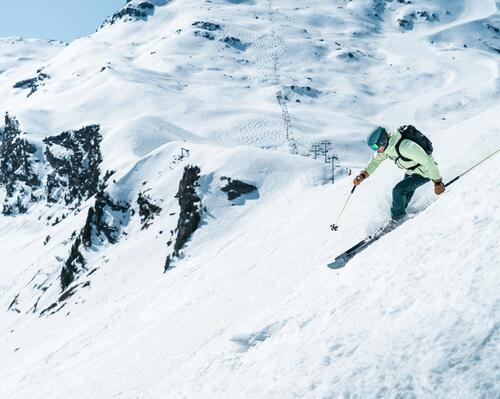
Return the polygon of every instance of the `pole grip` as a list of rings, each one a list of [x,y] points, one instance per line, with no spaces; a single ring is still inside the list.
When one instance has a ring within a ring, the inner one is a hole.
[[[354,193],[355,190],[357,186],[355,185],[353,185],[353,187],[351,191],[351,194]]]
[[[446,187],[450,185],[456,181],[461,177],[459,176],[457,176],[450,181],[445,184],[445,188]]]

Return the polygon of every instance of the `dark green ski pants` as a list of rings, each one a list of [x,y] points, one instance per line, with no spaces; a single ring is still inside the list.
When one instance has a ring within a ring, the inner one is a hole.
[[[431,180],[418,175],[406,175],[405,173],[404,179],[397,184],[393,189],[393,200],[391,210],[392,219],[396,220],[400,219],[404,217],[406,213],[406,209],[410,201],[413,196],[416,189]]]

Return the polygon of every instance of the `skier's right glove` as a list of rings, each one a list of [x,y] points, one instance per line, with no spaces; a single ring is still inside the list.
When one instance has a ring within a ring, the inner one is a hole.
[[[369,176],[368,172],[365,170],[364,170],[353,180],[353,184],[356,186],[358,186],[364,180]]]
[[[435,194],[439,195],[443,193],[445,190],[445,186],[441,179],[434,181],[434,188]]]

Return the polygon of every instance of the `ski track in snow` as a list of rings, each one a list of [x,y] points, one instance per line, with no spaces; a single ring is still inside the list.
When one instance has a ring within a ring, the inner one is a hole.
[[[402,174],[387,162],[354,193],[336,232],[329,231],[353,184],[349,178],[325,185],[323,164],[306,157],[289,154],[290,141],[298,144],[302,153],[311,142],[331,138],[343,164],[359,171],[370,155],[364,143],[366,132],[377,123],[393,128],[411,122],[431,137],[444,180],[449,180],[500,146],[498,53],[499,3],[494,1],[380,1],[188,0],[161,2],[147,21],[119,22],[70,44],[11,38],[0,39],[0,110],[16,116],[31,142],[40,145],[42,138],[92,123],[102,124],[104,169],[116,170],[108,189],[115,199],[134,203],[139,192],[146,192],[163,210],[144,231],[136,214],[125,224],[119,242],[86,252],[89,268],[75,284],[83,284],[58,312],[39,314],[60,296],[60,262],[68,257],[72,232],[81,230],[92,202],[86,201],[79,212],[38,203],[24,215],[0,219],[0,398],[229,398],[500,398],[500,253],[499,156],[494,157],[456,182],[437,199],[430,184],[420,188],[408,210],[419,214],[354,257],[343,270],[332,271],[325,264],[383,224],[389,216],[391,190]],[[202,222],[170,270],[163,274],[169,231],[175,229],[179,210],[176,195],[185,165],[201,167]],[[221,190],[224,175],[256,185],[259,193],[231,203]],[[12,85],[35,76],[40,68],[50,76],[33,95]],[[403,31],[397,20],[421,10],[438,13],[441,20],[430,22],[415,16],[413,29]],[[196,20],[221,24],[213,39],[194,35]],[[321,94],[312,98],[289,89],[293,86],[314,88]],[[55,226],[51,221],[65,213],[71,214]],[[276,100],[279,92],[289,100]]]

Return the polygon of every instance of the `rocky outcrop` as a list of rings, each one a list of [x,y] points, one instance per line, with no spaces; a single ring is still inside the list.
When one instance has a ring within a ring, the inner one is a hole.
[[[257,191],[257,187],[253,185],[237,180],[234,180],[229,177],[221,176],[221,181],[227,180],[227,185],[220,189],[228,195],[228,200],[232,201],[233,200],[241,196],[252,192]]]
[[[237,50],[241,51],[245,51],[250,45],[250,43],[246,43],[235,37],[217,35],[217,31],[223,31],[222,25],[211,22],[203,21],[197,21],[192,24],[192,26],[197,28],[200,30],[195,30],[193,34],[198,37],[202,37],[212,41],[218,38],[218,40],[226,45],[226,47],[231,47]]]
[[[398,20],[398,23],[402,31],[406,31],[414,29],[414,23],[419,22],[417,21],[435,22],[440,20],[439,15],[433,12],[423,11],[417,11],[406,15]]]
[[[91,125],[78,130],[67,131],[44,139],[45,151],[39,150],[27,140],[16,119],[6,113],[5,125],[0,131],[0,183],[4,198],[3,211],[4,215],[13,215],[26,212],[31,204],[46,197],[49,203],[58,203],[79,212],[82,202],[94,197],[94,203],[88,210],[87,217],[84,225],[79,232],[75,231],[64,244],[71,243],[71,247],[67,258],[57,260],[62,263],[59,281],[62,290],[74,289],[73,282],[83,273],[87,271],[86,251],[94,250],[107,243],[115,244],[119,239],[132,214],[130,204],[115,200],[105,190],[107,181],[114,172],[106,172],[102,179],[100,167],[102,160],[100,145],[102,139],[99,125]],[[161,210],[146,195],[140,194],[138,202],[141,221],[145,229]],[[52,227],[68,216],[63,213],[56,217]],[[50,235],[45,237],[44,246],[50,241]],[[52,215],[48,215],[47,220],[53,220]]]
[[[18,121],[13,117],[6,113],[5,118],[5,125],[0,146],[0,185],[4,186],[6,190],[6,195],[2,211],[4,215],[11,215],[19,213],[25,213],[29,207],[29,204],[36,201],[39,197],[37,192],[41,184],[39,177],[35,171],[36,165],[39,161],[35,156],[36,152],[36,147],[25,138],[20,130]]]
[[[221,25],[215,23],[203,21],[197,21],[192,24],[192,26],[202,30],[198,30],[194,31],[194,35],[198,37],[203,37],[209,40],[215,40],[216,37],[213,32],[219,31],[223,29],[222,28]]]
[[[174,231],[177,233],[172,254],[168,255],[164,267],[165,272],[169,268],[174,257],[178,257],[180,250],[185,244],[198,227],[201,220],[201,211],[200,204],[201,200],[196,193],[196,189],[200,175],[200,167],[190,165],[185,167],[183,176],[179,184],[179,189],[176,195],[178,199],[180,207],[180,212],[176,230]]]
[[[94,249],[105,243],[115,244],[121,236],[123,226],[127,224],[132,213],[128,203],[113,200],[105,190],[106,182],[113,173],[108,171],[101,180],[100,168],[102,157],[100,146],[102,139],[99,125],[91,125],[78,130],[67,131],[44,139],[45,149],[44,154],[40,151],[24,137],[16,119],[6,114],[5,125],[0,134],[0,185],[5,188],[5,199],[3,210],[4,215],[12,215],[26,212],[31,204],[43,198],[45,192],[48,203],[60,203],[77,211],[82,202],[95,196],[94,203],[89,209],[85,223],[79,233],[75,231],[67,242],[73,242],[67,260],[61,259],[62,265],[60,276],[60,284],[63,291],[67,289],[78,276],[87,269],[85,250]],[[140,206],[143,221],[146,225],[158,211],[154,204],[144,201]],[[58,215],[52,225],[56,225],[60,220]],[[46,236],[45,246],[51,237]],[[67,217],[63,212],[61,219]],[[47,178],[41,179],[42,174]]]
[[[301,96],[305,96],[315,98],[319,97],[321,95],[321,91],[320,91],[309,86],[302,86],[292,85],[288,87],[290,91]]]
[[[201,219],[200,215],[201,213],[199,205],[201,200],[196,193],[196,189],[200,175],[200,168],[197,166],[186,166],[184,172],[183,176],[179,184],[179,189],[176,195],[178,199],[180,207],[180,211],[177,229],[177,238],[174,247],[174,251],[177,256],[179,251],[184,245],[197,228]]]
[[[141,230],[147,229],[152,223],[155,217],[160,214],[162,209],[152,202],[154,201],[145,193],[140,192],[138,196],[137,203],[139,208],[138,212],[141,220],[141,226],[142,224]]]
[[[85,250],[94,249],[107,242],[111,244],[115,244],[121,236],[123,226],[127,224],[130,217],[130,207],[128,203],[114,201],[108,193],[101,191],[97,193],[94,204],[88,211],[86,221],[83,227],[73,243],[69,256],[62,267],[60,277],[61,287],[63,291],[83,272],[87,270],[87,263],[83,254]]]
[[[30,91],[27,96],[28,98],[37,91],[39,87],[43,86],[46,80],[50,79],[49,75],[41,72],[41,70],[37,70],[38,75],[36,77],[20,81],[14,84],[13,88],[20,89],[29,89]]]
[[[18,299],[19,301],[19,295],[21,294],[17,294],[10,304],[7,310],[9,311],[13,311],[18,313],[22,313],[21,312],[18,308],[18,303],[19,305]]]
[[[81,240],[83,245],[87,248],[95,247],[106,242],[114,244],[118,241],[123,226],[126,225],[130,217],[130,205],[125,202],[115,202],[107,192],[100,191],[96,196],[94,205],[88,211],[86,222],[81,232]]]
[[[192,26],[197,27],[197,28],[209,31],[213,31],[222,30],[221,25],[215,23],[203,21],[197,21],[193,23]]]
[[[240,51],[244,51],[248,48],[250,44],[242,42],[239,38],[231,37],[224,37],[221,41],[226,44],[227,47],[231,47],[235,49]]]
[[[63,267],[62,268],[60,276],[60,282],[62,291],[66,290],[67,287],[74,281],[76,277],[86,266],[86,262],[81,252],[81,238],[77,237],[71,248],[70,254]]]
[[[5,120],[5,127],[1,130],[0,139],[0,185],[5,187],[6,193],[3,214],[8,215],[26,212],[31,204],[46,196],[48,203],[60,202],[66,205],[75,208],[83,201],[95,195],[102,187],[103,183],[100,179],[100,165],[102,161],[100,146],[102,139],[99,130],[99,125],[91,125],[78,130],[64,132],[56,136],[48,137],[42,141],[46,144],[44,161],[41,151],[37,152],[37,148],[25,138],[16,119],[6,113]]]
[[[198,37],[202,37],[212,41],[215,40],[215,36],[211,33],[206,31],[196,31],[195,30],[194,35]]]
[[[137,2],[129,0],[124,8],[117,12],[111,17],[105,20],[101,27],[101,28],[107,25],[112,25],[119,21],[125,21],[147,20],[148,17],[154,15],[155,5],[150,1],[145,1]],[[165,1],[160,4],[165,4],[169,1]]]
[[[52,170],[47,176],[46,189],[47,201],[53,203],[61,201],[65,204],[75,206],[97,193],[99,189],[100,165],[102,161],[100,146],[102,139],[99,125],[91,125],[78,130],[64,132],[59,135],[46,138],[44,142],[47,146],[45,150],[45,156]]]

